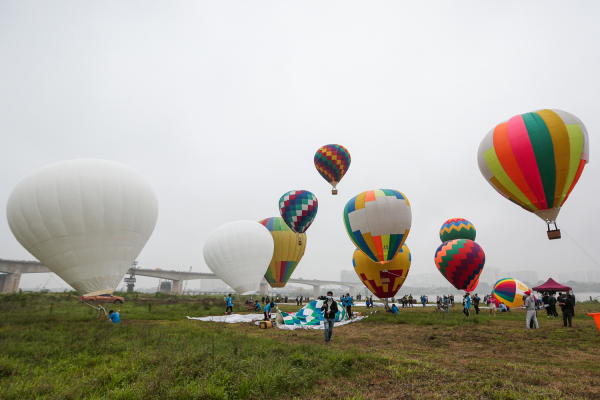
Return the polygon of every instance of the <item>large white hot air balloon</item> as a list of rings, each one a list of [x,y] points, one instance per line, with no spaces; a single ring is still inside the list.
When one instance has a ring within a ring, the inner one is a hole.
[[[150,184],[133,169],[116,162],[92,159],[81,159],[54,163],[34,171],[26,177],[13,189],[7,204],[7,215],[9,226],[19,243],[47,267],[83,295],[95,295],[113,292],[143,248],[153,231],[157,221],[158,207],[157,198]]]
[[[274,241],[269,231],[257,221],[240,220],[224,224],[211,232],[205,242],[203,250],[204,259],[210,270],[239,294],[251,293],[259,290],[261,282],[273,256],[274,248]]]

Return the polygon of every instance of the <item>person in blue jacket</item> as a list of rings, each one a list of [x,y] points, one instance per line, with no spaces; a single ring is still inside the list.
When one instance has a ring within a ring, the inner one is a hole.
[[[119,309],[116,313],[112,310],[110,310],[108,315],[107,320],[109,320],[113,323],[117,324],[120,323],[120,311]]]
[[[261,309],[262,309],[259,301],[257,300],[254,305],[254,310],[257,311],[261,311]]]
[[[271,302],[267,304],[264,309],[264,320],[266,321],[270,321],[271,319],[271,312],[277,305],[276,303],[272,302]]]
[[[352,303],[352,298],[348,292],[347,294],[344,300],[345,300],[344,305],[346,306],[346,310],[349,318],[352,318],[352,313],[351,309]]]
[[[463,312],[468,318],[470,315],[471,299],[468,293],[467,292],[464,296],[463,303],[464,305]]]
[[[227,302],[226,313],[229,311],[233,312],[232,303],[232,298],[230,293],[226,299]]]
[[[400,313],[398,311],[398,309],[395,304],[392,304],[391,311],[392,313],[396,314]]]

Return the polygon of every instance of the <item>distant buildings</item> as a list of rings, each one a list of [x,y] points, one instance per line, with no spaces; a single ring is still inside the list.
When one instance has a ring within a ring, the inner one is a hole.
[[[501,269],[494,267],[489,266],[485,266],[480,276],[480,283],[486,283],[491,286],[492,286],[498,281],[503,278]]]
[[[340,273],[340,281],[345,282],[352,282],[361,283],[361,281],[355,271],[351,270],[341,270]]]
[[[537,284],[538,280],[538,274],[536,271],[526,270],[520,270],[522,271],[516,270],[518,271],[511,271],[504,273],[502,278],[511,278],[516,279],[528,285],[533,285]]]

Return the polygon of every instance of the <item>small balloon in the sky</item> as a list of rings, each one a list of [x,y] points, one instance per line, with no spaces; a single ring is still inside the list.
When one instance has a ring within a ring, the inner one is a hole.
[[[481,173],[491,186],[501,195],[526,210],[535,214],[547,223],[549,239],[559,239],[561,235],[556,223],[557,216],[578,181],[585,166],[589,161],[589,142],[587,129],[579,118],[567,112],[554,109],[545,109],[515,116],[499,124],[486,135],[479,146],[478,155],[478,163]]]
[[[239,220],[222,225],[210,233],[204,244],[203,252],[204,260],[211,271],[239,294],[247,294],[259,291],[261,282],[273,256],[274,244],[272,236],[264,226],[255,221]]]
[[[446,221],[442,226],[439,233],[441,241],[444,242],[451,240],[458,239],[464,239],[475,240],[476,236],[476,232],[475,228],[472,223],[465,219],[461,218],[454,218]]]
[[[316,168],[323,178],[332,185],[332,194],[336,196],[338,191],[336,187],[348,170],[351,162],[351,158],[347,149],[343,146],[336,144],[329,144],[319,148],[314,157],[314,163]]]
[[[409,234],[412,221],[411,206],[405,195],[397,190],[385,189],[371,190],[363,192],[353,198],[346,204],[343,215],[345,227],[350,238],[357,248],[373,261],[383,263],[391,261],[401,248]]]
[[[293,190],[284,194],[279,201],[279,207],[281,216],[285,222],[296,234],[298,240],[298,244],[301,245],[302,241],[299,235],[306,232],[314,220],[318,210],[318,200],[314,194],[305,190]]]
[[[80,159],[54,163],[33,171],[14,188],[7,203],[7,218],[11,230],[21,245],[48,268],[83,295],[97,295],[113,292],[143,248],[155,228],[158,212],[157,198],[150,184],[138,173],[125,165],[111,161],[92,159]]]

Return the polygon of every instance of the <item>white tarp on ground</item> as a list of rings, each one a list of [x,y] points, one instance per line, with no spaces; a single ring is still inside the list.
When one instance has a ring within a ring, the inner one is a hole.
[[[191,317],[187,316],[187,318],[191,320],[210,321],[214,322],[235,323],[247,323],[252,322],[256,320],[264,320],[264,314],[233,314],[231,315],[216,316],[200,317]]]
[[[366,307],[366,302],[353,302],[352,306]],[[384,303],[377,302],[373,302],[373,306],[376,307],[384,307]],[[393,303],[390,303],[390,307],[391,305]]]
[[[240,323],[250,323],[254,322],[257,324],[264,319],[264,314],[233,314],[231,315],[200,317],[191,317],[187,316],[188,319],[209,322]],[[311,326],[303,325],[290,325],[278,324],[277,328],[286,330],[305,329],[324,329],[324,324]],[[334,323],[334,327],[342,326],[359,321],[367,317],[359,316],[354,319]]]

